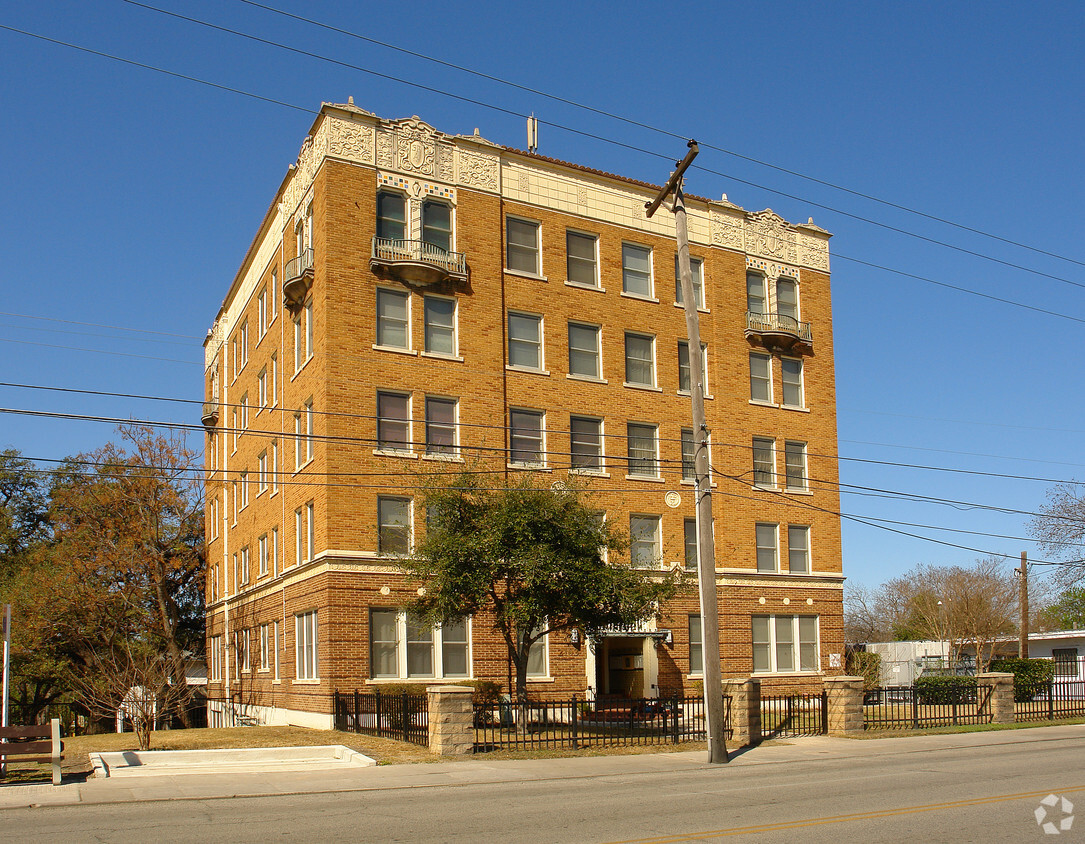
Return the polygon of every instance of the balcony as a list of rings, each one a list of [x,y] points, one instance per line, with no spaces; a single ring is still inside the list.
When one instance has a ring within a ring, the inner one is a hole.
[[[370,267],[372,271],[382,278],[392,278],[414,286],[426,286],[451,281],[464,281],[468,278],[464,253],[448,252],[444,248],[423,241],[374,237]]]
[[[788,351],[798,346],[812,347],[812,335],[810,323],[800,322],[793,317],[776,313],[758,313],[747,311],[745,337],[769,349]]]
[[[202,406],[201,423],[208,428],[212,428],[218,424],[220,409],[220,401],[216,398],[210,401],[205,401]]]
[[[300,255],[290,261],[286,265],[284,274],[283,291],[284,300],[287,307],[293,309],[301,307],[313,282],[313,273],[314,255],[312,247],[302,250]]]

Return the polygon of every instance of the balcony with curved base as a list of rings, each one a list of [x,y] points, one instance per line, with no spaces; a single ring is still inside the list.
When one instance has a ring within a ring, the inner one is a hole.
[[[812,351],[812,335],[810,323],[800,322],[793,317],[776,313],[759,313],[747,311],[745,336],[748,340],[767,349],[775,351],[791,352]]]
[[[422,240],[395,239],[375,237],[373,241],[372,255],[370,265],[372,271],[381,278],[397,280],[414,287],[426,287],[437,284],[467,280],[466,256],[462,253],[451,252]]]
[[[213,428],[218,424],[220,413],[220,403],[218,399],[203,402],[201,417],[201,423],[207,428]]]
[[[285,305],[292,309],[300,308],[312,286],[314,274],[314,256],[312,248],[307,248],[298,256],[287,263],[284,272],[283,293]]]

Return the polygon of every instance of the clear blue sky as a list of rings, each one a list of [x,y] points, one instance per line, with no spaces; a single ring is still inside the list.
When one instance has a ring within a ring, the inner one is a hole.
[[[580,3],[366,4],[317,0],[285,7],[326,23],[699,140],[702,152],[686,191],[728,198],[752,211],[770,207],[791,221],[813,220],[831,232],[840,456],[1060,480],[1085,479],[1082,356],[1085,315],[1085,250],[1082,246],[1085,6],[1079,3],[624,4],[621,9]],[[0,153],[5,164],[0,206],[0,341],[3,381],[199,399],[202,395],[202,338],[313,115],[0,29]],[[386,118],[418,115],[445,132],[479,132],[496,143],[524,146],[522,117],[231,35],[117,0],[21,3],[0,1],[0,24],[309,109],[353,95],[357,104]],[[658,183],[685,149],[680,141],[231,0],[154,0],[166,9],[541,120],[541,153]],[[898,525],[899,529],[985,550],[1042,557],[1026,538],[1028,516],[902,500],[897,492],[1033,512],[1042,504],[1049,482],[841,461],[844,513],[971,531],[981,536]],[[844,521],[844,570],[851,579],[873,585],[920,562],[966,563],[980,555]],[[114,433],[107,424],[0,415],[0,444],[35,458],[57,458],[98,447]],[[0,407],[198,422],[198,406],[0,388]],[[1058,259],[995,241],[706,148],[710,144],[1056,254]],[[1073,317],[1054,316],[970,295],[848,260],[844,256]],[[1038,272],[1012,268],[855,219],[866,218]],[[559,124],[637,148],[615,146],[549,125]],[[170,333],[170,337],[75,324],[79,322]],[[856,487],[891,491],[878,498]]]

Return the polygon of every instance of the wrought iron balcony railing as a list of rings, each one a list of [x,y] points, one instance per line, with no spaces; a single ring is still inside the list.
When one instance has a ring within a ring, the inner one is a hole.
[[[757,336],[767,340],[779,340],[812,344],[811,324],[799,321],[793,317],[776,313],[759,313],[747,311],[746,336]]]
[[[409,283],[427,284],[451,279],[462,280],[467,278],[466,259],[464,253],[451,252],[422,240],[399,239],[375,237],[373,241],[371,264],[372,268]]]

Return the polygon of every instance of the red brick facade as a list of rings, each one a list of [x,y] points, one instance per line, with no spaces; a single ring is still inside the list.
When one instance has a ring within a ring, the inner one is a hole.
[[[443,136],[419,121],[383,121],[351,106],[325,106],[278,194],[221,308],[207,343],[208,558],[207,619],[210,697],[235,701],[262,722],[328,725],[332,692],[373,683],[371,609],[399,609],[417,593],[378,546],[378,497],[413,497],[420,473],[451,465],[426,454],[426,397],[456,401],[458,457],[508,465],[510,408],[542,413],[545,473],[554,482],[570,476],[571,415],[601,421],[604,472],[577,476],[612,520],[628,532],[631,513],[659,519],[657,566],[684,560],[684,520],[694,518],[693,483],[682,480],[681,429],[690,427],[690,397],[679,389],[678,346],[686,332],[683,309],[675,304],[673,219],[663,211],[649,223],[637,211],[655,188],[469,138]],[[724,677],[754,672],[754,616],[774,616],[764,678],[789,685],[837,672],[843,648],[834,379],[827,234],[813,225],[792,227],[770,213],[750,214],[728,202],[688,198],[692,257],[701,261],[705,299],[699,326],[707,351],[706,413],[711,434],[721,655]],[[572,644],[568,633],[550,635],[544,677],[530,683],[536,695],[630,691],[653,695],[691,687],[690,616],[698,614],[695,590],[666,605],[641,633]],[[378,192],[403,197],[406,239],[418,239],[425,198],[450,208],[452,250],[465,256],[468,276],[404,284],[396,259],[373,268]],[[505,647],[484,613],[469,624],[469,678],[509,682]],[[795,281],[799,320],[780,336],[748,326],[747,275],[763,279],[766,314],[784,310],[788,293],[775,280]],[[378,449],[377,395],[409,396],[408,454]],[[508,313],[538,316],[542,362],[536,369],[509,366]],[[598,327],[601,379],[570,376],[569,322]],[[427,352],[425,297],[454,299],[453,355]],[[627,424],[655,425],[659,478],[629,475]],[[408,305],[404,349],[378,345],[377,289]],[[597,287],[568,283],[567,232],[595,237]],[[506,244],[510,216],[537,233],[537,274],[508,270]],[[653,338],[654,371],[647,387],[626,384],[626,331]],[[650,257],[650,296],[623,294],[623,243]],[[775,441],[773,482],[754,485],[754,437]],[[771,401],[752,400],[750,353],[769,355]],[[757,524],[776,527],[777,571],[758,571]],[[315,662],[299,665],[297,636],[315,610]],[[785,452],[805,444],[805,470],[794,469],[788,490]],[[302,249],[312,248],[312,272],[297,272],[299,226]],[[283,282],[305,293],[301,304],[285,304]],[[816,616],[816,641],[809,642],[810,624],[782,620]],[[807,549],[788,547],[789,527]],[[788,348],[801,331],[808,324],[809,340]],[[790,398],[785,402],[784,365],[790,368]],[[779,670],[791,650],[795,670]],[[425,520],[412,503],[414,526]]]

